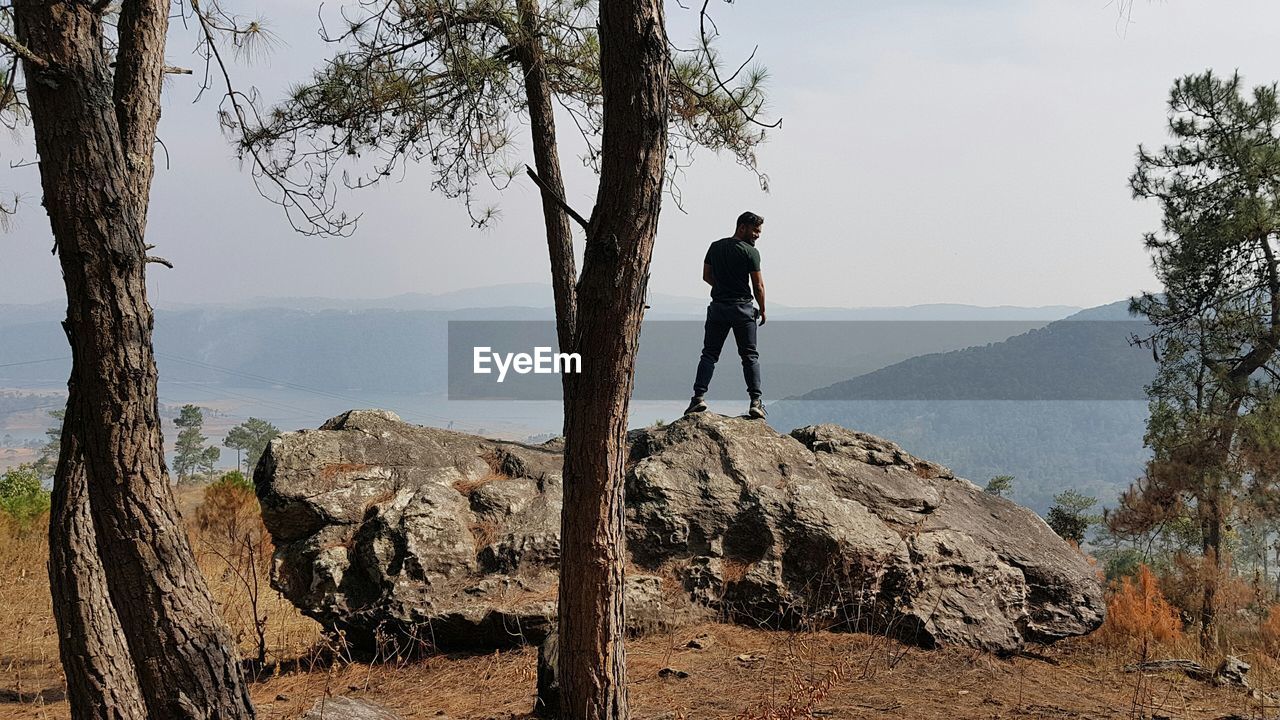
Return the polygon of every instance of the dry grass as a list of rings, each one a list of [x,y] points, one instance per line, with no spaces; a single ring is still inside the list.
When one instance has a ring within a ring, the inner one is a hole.
[[[1213,687],[1173,673],[1149,675],[1122,672],[1123,666],[1139,659],[1133,647],[1109,642],[1106,634],[1065,642],[1024,657],[1004,659],[968,649],[916,650],[882,637],[814,631],[775,632],[706,623],[628,641],[632,717],[648,720],[791,720],[795,718],[881,718],[971,720],[1002,718],[1165,718],[1187,720],[1278,717],[1280,707],[1231,689]],[[318,627],[268,589],[264,577],[260,616],[265,618],[269,670],[250,686],[261,719],[297,719],[322,696],[348,695],[378,702],[405,718],[471,720],[528,718],[534,700],[536,653],[533,649],[491,654],[433,656],[416,662],[369,665],[318,652]],[[0,526],[0,719],[67,718],[44,564],[47,554],[43,532],[23,532]],[[227,529],[201,528],[189,528],[203,569],[246,658],[256,653],[256,631],[242,572],[208,547]],[[1280,609],[1250,631],[1257,642],[1236,652],[1255,666],[1250,678],[1263,689],[1280,685],[1280,665],[1264,647],[1280,635]],[[1140,624],[1151,639],[1145,652],[1151,657],[1190,657],[1185,642]],[[1151,617],[1160,616],[1152,592],[1137,582],[1126,601]],[[194,519],[199,489],[183,489],[178,500]],[[658,672],[667,666],[688,673],[688,678],[664,677]],[[711,636],[699,650],[687,646],[695,636]]]
[[[18,527],[0,513],[0,583],[0,703],[27,702],[38,704],[41,697],[60,698],[63,693],[56,632],[52,618],[52,606],[46,569],[48,551],[44,529],[47,525],[47,516],[26,527]],[[0,717],[5,717],[5,706],[0,704]]]
[[[918,462],[913,466],[912,471],[919,477],[925,479],[934,479],[937,475],[937,471],[935,467],[923,462]]]
[[[67,713],[46,569],[48,550],[46,534],[47,518],[23,532],[0,516],[0,717],[65,717]],[[203,487],[176,488],[176,500],[185,520],[197,561],[244,657],[253,659],[257,654],[259,622],[265,639],[267,662],[287,662],[307,655],[315,647],[320,636],[319,627],[268,586],[267,571],[271,546],[256,547],[252,558],[236,556],[227,527],[215,524],[200,528],[195,518],[204,498]],[[247,520],[243,511],[228,514],[235,532],[243,532]],[[253,585],[259,600],[256,614],[253,610],[246,581]],[[245,561],[251,559],[257,566],[257,575],[246,572]],[[261,528],[256,513],[251,518],[251,529]],[[22,707],[26,714],[15,714]]]
[[[501,533],[501,529],[497,523],[491,520],[481,520],[467,524],[472,535],[474,539],[476,553],[478,554],[490,545],[497,541]]]
[[[1267,614],[1259,629],[1260,638],[1266,649],[1275,655],[1280,655],[1280,603],[1271,605],[1268,609]]]
[[[739,582],[744,579],[750,568],[750,564],[740,560],[726,557],[721,560],[723,582],[725,586]]]
[[[479,478],[459,480],[453,483],[453,488],[465,496],[469,496],[476,490],[492,482],[506,480],[510,479],[509,476],[497,471],[492,471]]]

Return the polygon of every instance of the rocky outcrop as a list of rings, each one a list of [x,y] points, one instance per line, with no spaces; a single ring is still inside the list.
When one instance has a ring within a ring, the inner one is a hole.
[[[922,646],[957,644],[1004,652],[1093,630],[1102,620],[1103,602],[1094,569],[1032,513],[882,439],[830,425],[807,427],[782,436],[761,422],[704,413],[632,433],[627,477],[628,623],[635,632],[679,624],[705,614],[774,627],[813,626],[887,633]],[[543,641],[554,618],[561,489],[559,444],[529,446],[406,424],[384,411],[352,411],[326,422],[319,430],[284,434],[272,442],[255,475],[265,521],[276,545],[272,584],[301,609],[360,648],[490,647]]]

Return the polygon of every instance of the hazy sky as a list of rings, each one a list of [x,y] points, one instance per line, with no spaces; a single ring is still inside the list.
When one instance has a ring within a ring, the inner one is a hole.
[[[1128,23],[1107,0],[823,0],[794,3],[743,0],[715,7],[729,57],[743,57],[755,44],[771,75],[772,113],[785,119],[759,155],[773,187],[768,195],[732,160],[704,154],[687,174],[684,215],[669,201],[664,207],[652,272],[653,292],[701,296],[700,263],[707,243],[732,231],[732,219],[745,208],[767,216],[761,249],[770,298],[788,305],[878,306],[929,303],[1098,305],[1154,286],[1140,234],[1157,224],[1156,208],[1131,200],[1127,184],[1137,143],[1163,142],[1167,92],[1174,78],[1211,67],[1225,74],[1238,68],[1250,84],[1280,80],[1280,53],[1274,44],[1280,6],[1272,0],[1138,0]],[[169,79],[160,131],[169,159],[159,152],[148,237],[177,268],[151,270],[151,299],[157,304],[235,300],[255,296],[377,297],[407,292],[435,293],[498,283],[547,281],[548,263],[536,192],[523,177],[501,198],[502,218],[492,230],[472,231],[462,205],[427,191],[425,172],[410,171],[402,183],[341,196],[342,206],[364,217],[354,238],[320,239],[293,235],[278,208],[260,199],[216,125],[216,92],[193,105],[199,79]],[[0,241],[0,303],[51,301],[63,293],[34,166],[6,170],[0,189],[24,195],[20,216]],[[224,6],[262,13],[283,41],[268,60],[237,68],[239,84],[257,86],[272,99],[331,51],[316,39],[316,3],[282,0],[257,5],[226,0]],[[595,178],[566,156],[570,202],[586,215],[591,210]],[[195,67],[194,36],[177,25],[169,42],[168,61]],[[0,144],[0,158],[10,163],[34,159],[29,137],[20,136]],[[694,13],[668,3],[673,41],[689,40]]]

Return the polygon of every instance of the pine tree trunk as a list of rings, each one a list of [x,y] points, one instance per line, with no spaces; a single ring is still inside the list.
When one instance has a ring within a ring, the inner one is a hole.
[[[1269,547],[1270,535],[1270,531],[1266,524],[1266,519],[1260,521],[1262,532],[1262,536],[1259,545],[1260,550],[1259,552],[1262,569],[1262,578],[1261,589],[1265,599],[1270,583]]]
[[[105,574],[98,553],[87,493],[86,469],[76,429],[80,420],[68,414],[64,422],[60,455],[54,480],[50,515],[48,567],[55,619],[58,630],[60,656],[66,677],[68,702],[73,720],[145,720],[146,716],[132,659],[108,593]]]
[[[628,717],[624,636],[623,588],[625,551],[623,485],[628,410],[651,256],[661,203],[667,143],[668,63],[663,7],[660,0],[603,0],[600,5],[601,73],[604,115],[601,174],[597,204],[590,223],[578,296],[577,347],[582,351],[583,371],[574,381],[567,410],[559,599],[560,634],[559,657],[562,717],[578,720],[622,720]]]
[[[566,199],[558,152],[552,93],[546,71],[537,0],[516,0],[523,43],[520,59],[525,85],[530,121],[530,127],[536,170],[546,187],[542,194],[542,204],[550,261],[559,346],[562,352],[573,352],[577,312],[576,287],[577,278],[572,243],[572,229],[570,217],[555,198]]]
[[[1235,377],[1242,368],[1238,365],[1228,378],[1227,388],[1231,391],[1224,400],[1211,404],[1210,411],[1217,423],[1204,450],[1206,476],[1201,480],[1203,489],[1199,494],[1198,500],[1202,537],[1202,601],[1199,640],[1202,652],[1208,657],[1216,653],[1218,644],[1218,592],[1227,568],[1223,536],[1232,497],[1222,477],[1236,471],[1231,467],[1231,454],[1247,385]],[[1259,360],[1265,364],[1271,353],[1256,350],[1249,353],[1250,361]],[[1241,376],[1247,380],[1248,372]]]
[[[131,654],[143,700],[150,718],[246,718],[254,716],[236,651],[196,565],[168,486],[156,392],[156,371],[151,341],[153,318],[145,293],[146,250],[143,234],[162,73],[168,2],[164,0],[126,0],[117,21],[120,46],[114,78],[103,50],[103,6],[67,1],[17,0],[14,9],[19,37],[45,65],[25,61],[28,97],[40,165],[43,196],[58,249],[69,304],[65,328],[73,351],[66,424],[82,459],[89,506],[110,599]],[[59,471],[65,483],[76,474],[74,458],[63,455]],[[65,516],[70,523],[84,516],[76,509]],[[105,667],[106,659],[89,659],[90,667]],[[114,629],[102,626],[97,634],[110,637]],[[83,533],[79,544],[62,546],[83,551]],[[100,614],[93,622],[111,622]]]
[[[1273,585],[1273,596],[1280,599],[1280,571],[1278,571]],[[1274,547],[1274,551],[1276,555],[1277,564],[1280,564],[1280,539],[1278,539],[1276,544]]]
[[[1219,505],[1215,499],[1206,503],[1203,531],[1202,547],[1203,553],[1203,585],[1199,640],[1202,652],[1206,657],[1213,654],[1217,647],[1217,595],[1223,569],[1221,556],[1222,542],[1222,520]]]

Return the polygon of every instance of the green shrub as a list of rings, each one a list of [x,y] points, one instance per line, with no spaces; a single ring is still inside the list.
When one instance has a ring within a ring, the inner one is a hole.
[[[50,493],[42,487],[38,471],[31,464],[24,464],[10,469],[0,476],[0,511],[21,523],[26,523],[46,513],[50,508]]]
[[[1103,562],[1106,580],[1113,583],[1124,577],[1137,575],[1140,567],[1145,563],[1145,555],[1141,550],[1131,547],[1119,547],[1115,548],[1100,549],[1095,553]]]
[[[255,489],[252,480],[248,479],[240,470],[232,470],[225,473],[216,481],[212,483],[210,487],[217,485],[232,487],[252,493]]]

